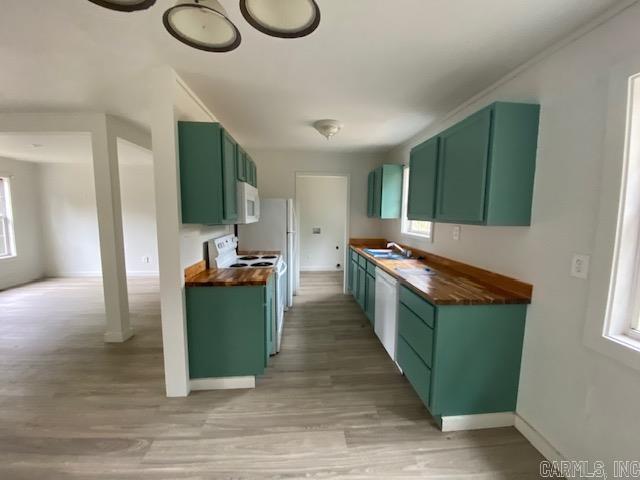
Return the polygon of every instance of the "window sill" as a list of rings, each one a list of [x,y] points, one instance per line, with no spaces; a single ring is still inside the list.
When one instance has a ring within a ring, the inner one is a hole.
[[[13,260],[17,259],[17,254],[13,254],[13,255],[4,256],[0,257],[0,262],[3,261]]]
[[[630,335],[624,334],[614,334],[610,335],[604,336],[605,339],[615,343],[623,347],[631,350],[640,355],[640,340]]]

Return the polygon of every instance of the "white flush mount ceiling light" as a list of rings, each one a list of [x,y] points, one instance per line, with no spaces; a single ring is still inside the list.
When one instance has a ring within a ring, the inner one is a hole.
[[[147,9],[155,4],[156,0],[88,0],[93,3],[109,9],[119,11],[126,12],[130,12],[138,10],[143,10]]]
[[[261,32],[271,36],[283,38],[295,38],[307,36],[317,28],[320,22],[320,9],[314,0],[240,0],[240,7],[242,14],[248,23]]]
[[[313,125],[316,130],[328,140],[330,139],[338,133],[339,133],[342,128],[342,125],[339,121],[330,119],[317,120]]]
[[[212,52],[225,52],[230,51],[238,47],[241,41],[241,35],[237,28],[228,18],[225,10],[217,0],[178,0],[175,6],[168,9],[163,15],[163,23],[168,32],[179,41],[197,49]]]

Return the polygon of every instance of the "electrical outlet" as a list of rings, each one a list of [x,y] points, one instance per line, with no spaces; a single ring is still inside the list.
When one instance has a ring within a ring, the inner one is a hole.
[[[574,254],[572,260],[570,273],[572,277],[583,279],[587,279],[588,275],[590,256],[582,254]]]
[[[452,235],[453,239],[453,240],[457,241],[460,240],[461,226],[457,225],[453,227]]]

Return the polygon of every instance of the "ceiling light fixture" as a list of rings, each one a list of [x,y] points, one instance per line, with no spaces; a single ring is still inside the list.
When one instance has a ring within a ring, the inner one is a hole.
[[[320,9],[314,0],[240,0],[240,7],[242,14],[248,23],[261,32],[271,36],[282,38],[295,38],[307,36],[317,29],[320,22]]]
[[[163,23],[168,32],[179,41],[197,49],[212,52],[225,52],[233,50],[241,44],[241,35],[237,28],[228,18],[224,9],[218,0],[178,0],[175,6],[168,9],[163,16]]]
[[[143,10],[147,9],[155,4],[156,0],[88,0],[91,2],[98,5],[108,9],[125,12],[130,12],[139,10]]]
[[[313,125],[316,130],[328,140],[330,139],[338,133],[339,133],[342,128],[342,125],[339,121],[330,119],[317,120]]]

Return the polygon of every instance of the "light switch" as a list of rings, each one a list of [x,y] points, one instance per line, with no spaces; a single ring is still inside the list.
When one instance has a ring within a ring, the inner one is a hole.
[[[588,279],[588,274],[590,259],[590,255],[580,254],[574,254],[572,260],[570,273],[572,277],[583,279]]]
[[[312,234],[321,234],[321,228],[319,227],[313,227],[312,230]]]
[[[460,240],[461,227],[459,225],[455,225],[452,232],[453,240],[457,241]]]

